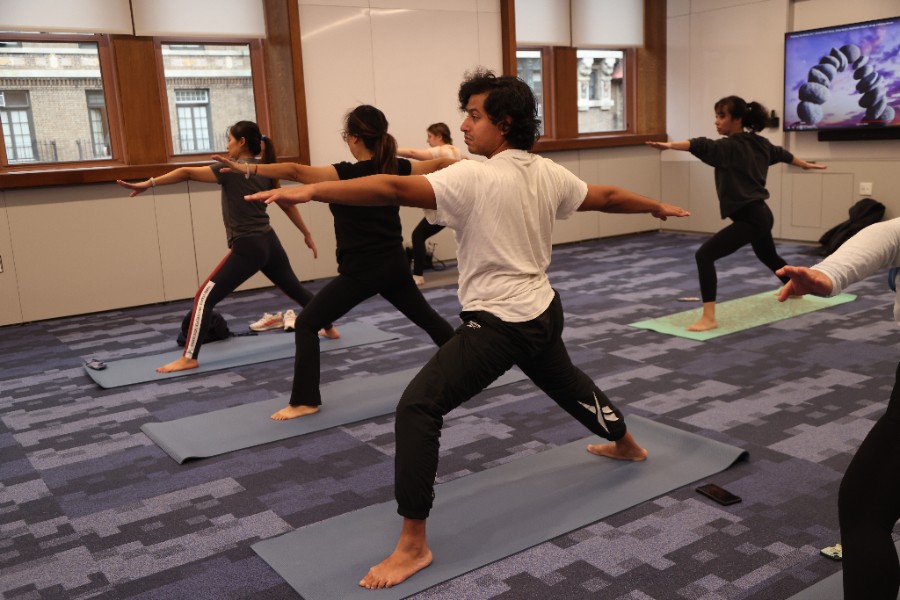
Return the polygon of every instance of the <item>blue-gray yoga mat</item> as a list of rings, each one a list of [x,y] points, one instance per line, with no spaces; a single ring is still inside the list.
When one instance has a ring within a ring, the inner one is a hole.
[[[585,439],[436,486],[436,501],[428,523],[429,544],[434,554],[434,563],[394,588],[373,591],[358,587],[358,581],[393,549],[402,524],[393,501],[345,514],[253,545],[253,549],[306,600],[402,598],[594,522],[615,513],[721,471],[748,454],[741,449],[631,415],[626,421],[636,440],[649,450],[649,459],[640,463],[617,461],[595,456],[585,451],[585,444],[599,442],[598,438]]]
[[[791,597],[787,600],[844,600],[842,570],[818,582],[812,586]],[[900,553],[900,540],[894,544]],[[822,560],[830,560],[824,557],[821,557]],[[900,594],[898,594],[898,600],[900,600]]]
[[[286,421],[271,420],[270,415],[288,404],[288,397],[282,397],[247,404],[170,421],[144,424],[140,429],[168,454],[180,464],[189,459],[209,457],[393,413],[406,385],[418,371],[419,367],[389,374],[354,377],[324,385],[321,389],[323,408],[316,414]],[[524,373],[514,368],[496,380],[490,387],[497,387],[526,379]]]
[[[239,336],[203,345],[198,369],[168,373],[156,373],[156,368],[174,360],[179,356],[179,351],[112,361],[107,363],[107,368],[99,371],[85,366],[84,371],[102,388],[111,388],[209,372],[240,366],[293,357],[295,351],[294,334],[281,332],[265,332],[255,336]],[[398,339],[398,334],[389,333],[366,323],[351,322],[340,326],[341,337],[337,339],[320,338],[320,350],[324,352]]]

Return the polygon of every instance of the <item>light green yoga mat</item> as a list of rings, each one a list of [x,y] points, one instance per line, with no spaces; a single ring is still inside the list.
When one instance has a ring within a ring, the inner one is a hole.
[[[665,334],[701,341],[715,338],[831,307],[856,300],[856,296],[852,294],[841,294],[828,298],[818,297],[809,295],[778,303],[774,290],[717,304],[716,309],[716,319],[719,325],[716,329],[699,332],[687,331],[687,327],[700,319],[702,312],[701,307],[653,319],[631,323],[632,327],[650,330]]]

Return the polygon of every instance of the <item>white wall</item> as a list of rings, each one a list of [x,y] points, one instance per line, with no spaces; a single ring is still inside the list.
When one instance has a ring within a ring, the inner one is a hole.
[[[667,118],[669,139],[680,140],[692,137],[715,137],[713,106],[716,100],[732,93],[756,101],[783,114],[783,37],[785,32],[897,16],[900,10],[896,0],[872,0],[850,3],[834,0],[669,0],[667,32]],[[847,209],[860,198],[859,182],[873,182],[873,196],[887,206],[887,219],[900,215],[900,144],[896,141],[819,142],[814,132],[784,134],[780,129],[767,129],[762,134],[806,160],[814,160],[828,164],[828,171],[807,171],[778,164],[769,170],[770,205],[776,217],[775,237],[816,242],[824,231],[847,218]],[[707,232],[719,229],[725,224],[719,217],[712,170],[684,152],[662,152],[662,194],[666,200],[686,206],[693,212],[691,219],[667,222],[665,228]]]

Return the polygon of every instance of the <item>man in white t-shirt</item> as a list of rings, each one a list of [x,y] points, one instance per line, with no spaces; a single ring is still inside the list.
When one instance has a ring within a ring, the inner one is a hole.
[[[469,399],[515,365],[575,419],[611,443],[588,445],[588,452],[616,459],[642,461],[648,454],[626,430],[623,416],[586,374],[572,364],[562,339],[563,311],[558,294],[552,288],[546,273],[551,257],[551,237],[554,221],[587,210],[621,213],[649,213],[659,218],[688,216],[689,212],[612,186],[588,185],[551,160],[527,152],[539,136],[536,104],[531,89],[519,79],[478,70],[460,86],[459,102],[466,115],[461,127],[469,152],[487,157],[487,161],[462,161],[430,175],[403,177],[380,175],[343,182],[309,185],[256,194],[247,198],[299,202],[315,201],[371,205],[395,204],[424,208],[429,222],[449,226],[456,236],[462,324],[405,389],[398,406],[395,426],[396,440],[395,493],[404,525],[395,550],[360,581],[361,586],[373,589],[394,586],[433,562],[424,527],[433,502],[442,416]]]

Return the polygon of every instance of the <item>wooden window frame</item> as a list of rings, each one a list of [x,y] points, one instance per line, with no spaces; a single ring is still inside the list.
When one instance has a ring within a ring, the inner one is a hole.
[[[23,42],[53,43],[58,42],[96,44],[98,52],[101,79],[103,83],[104,101],[106,105],[110,142],[110,158],[81,161],[71,161],[48,163],[24,164],[8,164],[5,144],[0,144],[0,189],[5,188],[3,174],[25,173],[35,171],[41,172],[66,170],[76,168],[98,168],[118,163],[122,150],[119,133],[120,119],[118,95],[110,40],[109,36],[101,34],[49,34],[5,33],[2,37],[9,40],[17,40]]]
[[[155,38],[129,35],[66,36],[54,34],[22,34],[3,34],[6,39],[36,40],[85,41],[92,37],[102,40],[100,62],[108,111],[112,159],[71,163],[6,166],[5,146],[0,143],[0,191],[7,189],[113,182],[118,179],[144,179],[181,166],[211,164],[208,154],[172,156],[167,106],[161,59]],[[253,41],[260,49],[251,53],[257,120],[267,134],[271,133],[279,153],[278,160],[308,163],[310,158],[299,24],[299,7],[296,0],[263,0],[267,38]],[[179,43],[178,38],[161,38],[167,43]],[[192,43],[213,43],[209,40],[191,39]],[[217,39],[214,43],[229,43],[227,39]]]
[[[640,145],[650,141],[666,141],[665,95],[666,83],[666,3],[653,0],[644,0],[644,47],[626,50],[626,118],[628,126],[626,131],[589,133],[578,133],[577,116],[577,76],[576,47],[541,47],[544,71],[544,135],[535,143],[534,152]],[[517,75],[515,23],[515,0],[501,0],[501,29],[504,75]],[[523,46],[522,49],[539,49],[532,46]]]
[[[248,45],[250,53],[251,75],[254,97],[254,107],[256,114],[256,122],[263,133],[270,132],[263,48],[262,40],[243,38],[222,38],[199,40],[195,38],[174,37],[158,37],[153,39],[157,63],[157,71],[160,75],[160,101],[163,111],[163,116],[166,129],[170,134],[165,137],[168,162],[175,164],[188,162],[192,163],[209,161],[210,152],[174,154],[174,132],[170,130],[170,118],[162,51],[163,45],[196,44],[207,46]],[[224,148],[213,149],[213,152],[222,152]],[[277,136],[273,136],[276,141],[277,149]],[[219,132],[213,132],[214,137]]]

